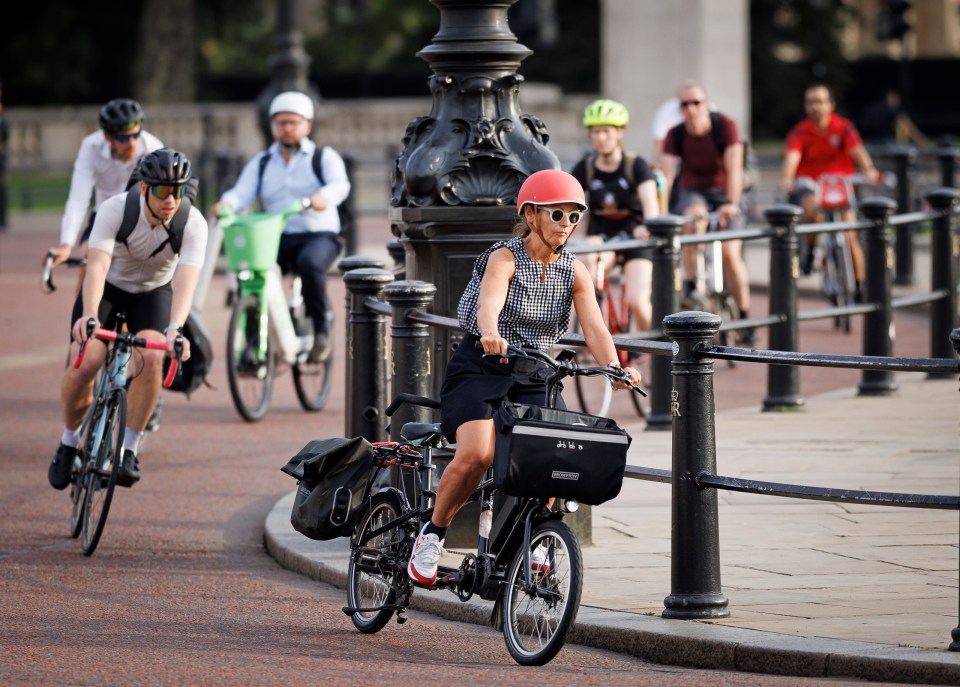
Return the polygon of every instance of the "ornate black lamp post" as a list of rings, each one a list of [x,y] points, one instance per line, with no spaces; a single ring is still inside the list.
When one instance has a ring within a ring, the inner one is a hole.
[[[425,281],[437,285],[436,313],[455,317],[457,303],[469,279],[475,257],[497,239],[509,237],[516,215],[515,200],[522,181],[536,170],[561,167],[556,155],[545,147],[549,135],[538,117],[520,112],[518,97],[523,77],[516,73],[521,62],[531,53],[508,28],[507,11],[517,0],[430,0],[440,11],[440,28],[430,44],[417,54],[429,64],[434,74],[428,80],[433,99],[431,112],[410,122],[403,138],[404,147],[397,159],[393,179],[390,217],[393,231],[405,249],[406,279]],[[454,336],[438,335],[435,345],[435,370],[445,370]]]
[[[270,103],[275,96],[283,91],[294,90],[305,93],[313,99],[315,104],[319,103],[320,93],[307,81],[308,69],[311,59],[303,48],[303,35],[295,28],[296,0],[278,0],[277,4],[275,49],[270,58],[271,78],[267,85],[257,98],[260,127],[267,145],[273,142],[273,137],[268,112]]]

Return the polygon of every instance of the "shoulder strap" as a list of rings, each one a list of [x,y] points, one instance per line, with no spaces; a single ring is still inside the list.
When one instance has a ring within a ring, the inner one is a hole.
[[[595,167],[596,155],[593,153],[589,153],[584,158],[584,187],[589,190],[595,173]]]
[[[116,236],[116,241],[120,243],[126,244],[127,239],[135,228],[139,218],[140,212],[140,198],[139,185],[129,187],[126,196],[122,221]]]
[[[676,153],[676,156],[682,158],[683,152],[683,144],[685,133],[685,125],[682,121],[680,124],[676,125],[670,130],[674,132],[674,145]]]
[[[262,182],[265,170],[266,167],[269,161],[269,151],[263,151],[258,162],[258,172],[256,196],[259,200],[261,194]]]
[[[727,143],[725,140],[725,129],[723,119],[719,112],[710,111],[712,138],[720,154],[723,155]]]
[[[623,154],[624,169],[626,179],[631,190],[635,190],[637,185],[635,170],[637,155],[628,151],[624,151]]]
[[[324,147],[317,145],[312,158],[312,168],[321,186],[325,186],[325,180],[323,175],[321,162],[324,150]]]

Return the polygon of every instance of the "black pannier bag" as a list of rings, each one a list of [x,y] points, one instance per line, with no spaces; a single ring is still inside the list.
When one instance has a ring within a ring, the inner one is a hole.
[[[350,439],[336,438],[311,441],[280,470],[298,479],[298,486],[291,514],[291,523],[296,531],[312,539],[325,540],[351,535],[355,519],[366,497],[374,466],[374,456],[371,444],[361,436]]]
[[[539,406],[504,402],[494,415],[497,434],[494,461],[494,484],[502,492],[512,496],[537,497],[556,497],[576,500],[587,505],[598,505],[616,497],[621,490],[627,453],[632,438],[611,419]]]

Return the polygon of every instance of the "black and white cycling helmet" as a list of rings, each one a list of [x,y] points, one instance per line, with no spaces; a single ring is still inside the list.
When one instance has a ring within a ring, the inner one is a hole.
[[[120,132],[128,130],[141,123],[144,116],[141,106],[137,101],[126,98],[118,98],[110,101],[101,107],[99,114],[99,125],[106,132]]]
[[[162,148],[147,154],[140,163],[138,170],[138,175],[140,180],[151,186],[164,185],[184,185],[191,179],[192,169],[190,160],[182,153],[170,148]]]

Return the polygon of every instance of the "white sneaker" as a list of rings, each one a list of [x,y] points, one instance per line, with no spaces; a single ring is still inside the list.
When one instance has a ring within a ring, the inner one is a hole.
[[[534,574],[549,574],[551,570],[550,564],[547,560],[547,553],[543,545],[539,545],[530,553],[530,562],[531,572]]]
[[[430,586],[434,584],[437,577],[439,560],[443,552],[443,546],[444,540],[440,540],[436,533],[424,534],[422,529],[414,545],[408,567],[408,576],[416,582],[422,585]]]

